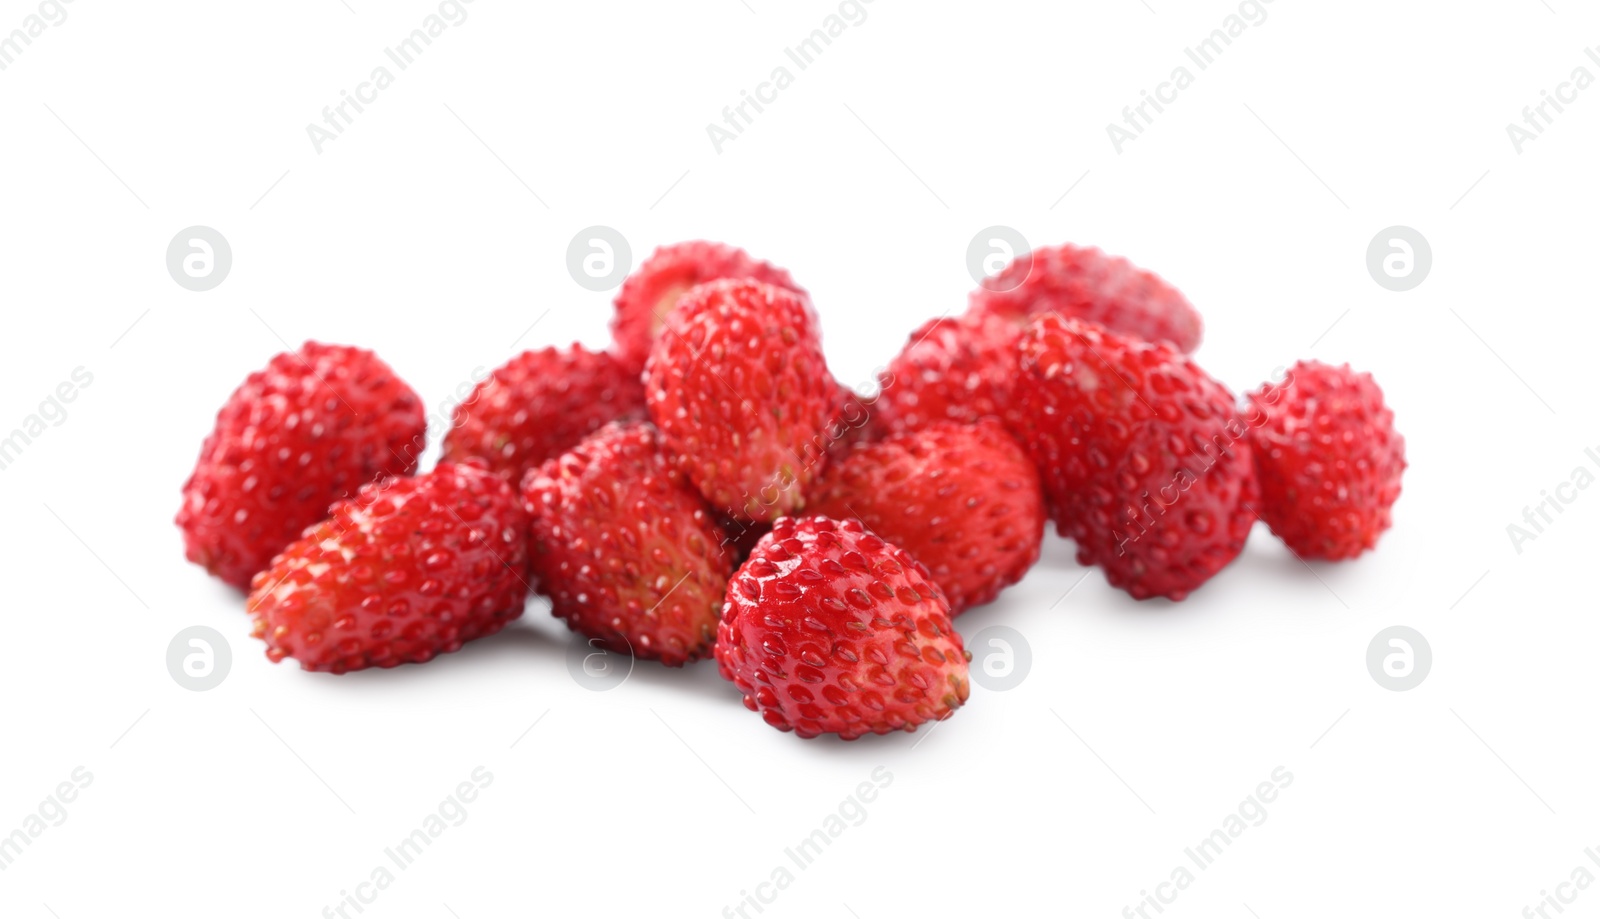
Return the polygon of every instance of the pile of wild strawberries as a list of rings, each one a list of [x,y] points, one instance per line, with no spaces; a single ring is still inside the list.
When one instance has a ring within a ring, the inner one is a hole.
[[[436,468],[416,474],[426,432],[422,399],[369,350],[313,343],[275,357],[232,393],[203,447],[177,516],[189,559],[242,590],[268,657],[331,673],[420,662],[497,631],[522,614],[529,591],[543,592],[572,629],[607,649],[675,667],[709,656],[769,725],[804,736],[881,734],[948,717],[968,699],[968,654],[951,619],[1018,581],[1038,559],[1046,516],[1077,545],[1077,557],[1136,598],[1182,599],[1237,556],[1258,517],[1302,559],[1357,557],[1388,527],[1405,465],[1403,442],[1371,376],[1307,361],[1240,401],[1186,356],[1200,343],[1201,317],[1177,289],[1123,259],[1071,245],[1033,251],[979,287],[964,316],[938,319],[915,331],[868,398],[840,385],[827,369],[811,299],[785,271],[729,246],[695,241],[659,249],[626,280],[616,298],[611,350],[529,350],[500,367],[457,406]]]

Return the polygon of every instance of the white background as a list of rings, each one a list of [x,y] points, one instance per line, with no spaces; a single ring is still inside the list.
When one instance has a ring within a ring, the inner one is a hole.
[[[1581,65],[1600,18],[1575,0],[1468,3],[1279,1],[1119,156],[1104,130],[1236,7],[1228,2],[942,3],[878,0],[735,141],[716,153],[705,130],[837,7],[827,2],[477,3],[320,155],[304,130],[437,6],[428,2],[300,0],[271,4],[77,2],[0,75],[1,433],[18,424],[79,365],[94,382],[0,477],[5,612],[0,640],[0,834],[11,832],[79,765],[94,782],[0,877],[0,914],[21,919],[130,915],[312,917],[338,902],[480,764],[495,776],[468,812],[366,909],[369,917],[719,916],[785,863],[796,877],[761,916],[885,919],[910,913],[1117,916],[1161,880],[1279,765],[1294,781],[1164,915],[1234,917],[1520,915],[1600,846],[1600,789],[1594,778],[1596,489],[1585,492],[1519,554],[1505,530],[1600,447],[1591,382],[1600,89],[1590,89],[1519,155],[1504,127]],[[427,665],[334,678],[266,662],[236,595],[185,562],[171,515],[200,442],[229,391],[274,353],[309,338],[371,346],[436,407],[475,372],[532,345],[606,342],[610,295],[580,289],[564,267],[573,234],[595,223],[617,227],[640,258],[664,241],[722,238],[788,267],[816,298],[834,371],[848,384],[868,381],[920,320],[965,306],[967,244],[981,227],[1009,224],[1037,245],[1075,240],[1127,255],[1180,285],[1207,319],[1201,363],[1239,392],[1301,357],[1373,371],[1393,406],[1411,461],[1391,532],[1359,562],[1305,567],[1259,526],[1242,558],[1183,604],[1133,602],[1051,536],[1027,581],[957,622],[965,635],[1003,623],[1027,636],[1033,669],[1017,690],[984,691],[930,734],[807,743],[767,728],[706,663],[678,672],[643,663],[620,689],[592,693],[567,674],[570,634],[537,599],[515,629]],[[233,245],[232,275],[206,294],[180,289],[163,265],[168,240],[195,223],[216,227]],[[1395,223],[1417,228],[1433,245],[1432,275],[1407,294],[1382,290],[1364,267],[1368,241]],[[1368,641],[1395,623],[1421,630],[1435,656],[1428,680],[1404,694],[1379,687],[1364,664]],[[234,668],[218,689],[193,694],[167,675],[167,642],[196,623],[228,635]],[[880,766],[894,781],[806,871],[784,856]],[[37,4],[3,0],[0,32],[16,27]],[[1576,915],[1600,910],[1600,889],[1587,890]]]

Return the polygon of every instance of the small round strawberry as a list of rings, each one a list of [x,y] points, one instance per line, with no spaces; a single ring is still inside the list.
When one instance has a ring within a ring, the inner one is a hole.
[[[594,353],[575,344],[563,351],[553,348],[525,351],[494,371],[454,411],[452,427],[444,438],[442,459],[449,462],[478,457],[515,484],[521,482],[523,474],[571,448],[609,422],[641,420],[645,417],[643,389],[637,371],[629,371],[609,353]]]
[[[1400,494],[1402,474],[1406,467],[1403,437],[1394,429],[1393,416],[1372,376],[1354,372],[1346,365],[1335,367],[1313,361],[1296,363],[1282,384],[1267,384],[1248,396],[1251,412],[1247,415],[1261,487],[1261,518],[1300,557],[1334,560],[1351,559],[1374,547],[1379,536],[1391,526],[1391,508]]]
[[[808,498],[808,512],[836,519],[859,519],[873,532],[906,550],[927,567],[949,600],[952,615],[993,600],[1002,589],[1019,581],[1039,556],[1045,518],[1039,473],[1018,443],[997,420],[989,419],[970,425],[945,422],[890,436],[880,443],[860,445],[840,461],[828,467]]]
[[[944,421],[971,423],[986,417],[1004,418],[1009,409],[1016,371],[1016,342],[1021,332],[1017,324],[992,313],[973,311],[958,317],[940,317],[915,330],[880,379],[881,394],[874,408],[879,426],[888,431],[913,430]]]
[[[786,270],[754,258],[740,248],[714,242],[690,241],[659,248],[625,280],[615,299],[615,313],[612,323],[616,352],[622,363],[636,371],[642,367],[665,320],[685,293],[697,285],[719,279],[752,279],[804,294]]]
[[[946,599],[925,568],[908,553],[866,530],[858,521],[781,518],[730,582],[715,649],[720,673],[743,692],[745,705],[774,727],[807,738],[832,732],[849,741],[868,733],[884,734],[947,718],[968,699],[968,655],[951,624]]]
[[[1064,245],[1034,250],[1021,256],[973,292],[970,303],[975,311],[990,312],[1024,325],[1032,318],[1047,311],[1100,324],[1115,332],[1153,342],[1166,341],[1185,354],[1194,351],[1201,341],[1202,321],[1197,311],[1179,291],[1152,273],[1120,257],[1111,256],[1095,248]]]
[[[647,406],[666,449],[718,513],[743,520],[768,521],[803,508],[803,494],[824,457],[816,448],[837,407],[838,386],[826,368],[814,313],[805,297],[785,289],[749,280],[721,280],[694,288],[679,304],[667,332],[657,339],[645,370]]]
[[[185,484],[176,523],[184,535],[187,558],[233,586],[247,590],[252,578],[307,527],[325,518],[333,501],[353,496],[362,485],[382,477],[411,475],[425,443],[426,422],[422,400],[373,352],[353,347],[306,342],[299,351],[279,353],[261,370],[250,375],[228,398],[203,445],[196,466]]]
[[[616,652],[678,666],[707,656],[713,642],[720,607],[733,566],[733,554],[704,500],[660,450],[655,429],[643,423],[610,426],[528,475],[523,486],[524,505],[531,518],[532,566],[557,615],[574,630]]]
[[[467,641],[495,633],[522,613],[527,592],[527,518],[511,485],[502,478],[474,465],[442,463],[429,473],[365,486],[354,499],[335,503],[330,516],[288,547],[254,580],[248,608],[254,622],[253,634],[267,642],[267,656],[275,662],[293,656],[305,670],[337,673],[427,661],[441,653],[455,652]]]
[[[1247,434],[1228,390],[1171,347],[1115,334],[1095,325],[1048,313],[1036,318],[1023,337],[1016,395],[1016,430],[1040,472],[1049,508],[1059,532],[1077,542],[1079,563],[1102,566],[1109,582],[1139,599],[1160,596],[1179,601],[1239,555],[1252,525],[1257,489]]]

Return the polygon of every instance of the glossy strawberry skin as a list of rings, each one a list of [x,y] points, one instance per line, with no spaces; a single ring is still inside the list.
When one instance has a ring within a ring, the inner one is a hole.
[[[655,430],[647,424],[609,425],[570,451],[529,474],[523,485],[523,501],[531,520],[532,564],[542,591],[551,597],[554,613],[572,628],[610,650],[678,667],[708,655],[713,642],[721,603],[733,565],[733,550],[704,500],[660,450]]]
[[[1391,507],[1399,497],[1405,462],[1404,439],[1394,428],[1393,412],[1385,405],[1383,394],[1371,375],[1312,361],[1296,363],[1282,383],[1267,384],[1250,395],[1246,421],[1250,428],[1261,488],[1260,515],[1274,533],[1302,558],[1336,560],[1353,558],[1370,549],[1391,525]]]
[[[916,329],[880,378],[881,394],[874,407],[877,424],[886,432],[914,430],[941,422],[972,423],[984,418],[1005,418],[1009,412],[1016,373],[1016,343],[1021,331],[1016,323],[992,313],[974,311],[955,317],[940,317]]]
[[[869,733],[883,734],[950,717],[968,698],[968,656],[950,622],[947,601],[925,569],[907,553],[867,531],[858,521],[780,518],[731,581],[715,648],[720,673],[743,692],[745,704],[775,728],[809,738],[832,732],[849,741]]]
[[[615,299],[612,329],[618,361],[636,372],[643,367],[655,339],[683,294],[697,285],[720,279],[750,279],[805,294],[786,270],[752,257],[742,249],[717,242],[689,241],[659,248],[625,280]]]
[[[502,478],[476,466],[443,463],[427,474],[365,486],[355,499],[336,503],[329,518],[306,531],[254,579],[248,606],[254,625],[253,635],[266,641],[269,660],[297,659],[305,670],[337,673],[428,661],[439,654],[456,651],[467,641],[495,633],[522,614],[527,591],[527,518],[512,487]]]
[[[972,311],[992,313],[1022,325],[1046,311],[1099,324],[1117,333],[1153,342],[1165,341],[1185,354],[1196,350],[1202,337],[1202,318],[1183,294],[1154,274],[1095,248],[1063,245],[1038,249],[1019,257],[971,294]]]
[[[838,386],[826,368],[816,318],[808,300],[790,291],[753,281],[725,279],[696,287],[680,301],[664,333],[657,339],[645,370],[647,406],[668,453],[676,457],[682,470],[720,514],[742,520],[768,521],[803,508],[803,493],[827,456],[817,448],[828,424],[835,416]]]
[[[1031,460],[1007,430],[990,417],[972,425],[942,422],[891,436],[878,443],[861,445],[827,468],[808,501],[808,512],[836,519],[858,519],[874,533],[904,549],[927,567],[950,601],[952,615],[991,601],[1006,587],[1019,581],[1039,557],[1045,517],[1039,476]]]
[[[187,558],[240,590],[307,527],[325,518],[333,501],[353,496],[362,485],[383,477],[411,475],[425,443],[426,421],[422,399],[371,351],[307,341],[298,351],[281,353],[237,388],[224,405],[185,485],[176,523],[183,533]]]
[[[455,462],[477,457],[514,484],[520,483],[524,474],[571,448],[609,422],[642,420],[645,416],[643,386],[636,371],[630,371],[608,353],[591,352],[575,344],[567,349],[546,348],[524,352],[495,370],[454,410],[452,425],[444,440],[442,459]]]
[[[1016,398],[1018,434],[1041,473],[1047,503],[1059,532],[1077,542],[1079,563],[1102,566],[1109,582],[1139,599],[1161,596],[1180,601],[1242,552],[1253,521],[1257,489],[1248,437],[1228,391],[1170,346],[1118,335],[1093,324],[1046,314],[1036,319],[1022,338]]]

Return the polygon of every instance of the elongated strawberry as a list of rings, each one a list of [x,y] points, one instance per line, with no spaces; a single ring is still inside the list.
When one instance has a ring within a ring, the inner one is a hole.
[[[523,486],[524,505],[531,518],[532,563],[542,591],[551,597],[554,612],[574,630],[617,652],[679,666],[707,655],[714,640],[719,609],[733,565],[733,551],[700,495],[660,450],[654,428],[641,424],[610,425],[568,452],[530,473]]]
[[[968,699],[968,656],[950,622],[947,600],[927,572],[910,554],[867,531],[859,521],[780,518],[731,581],[715,648],[720,673],[738,687],[748,708],[761,714],[770,726],[808,738],[831,732],[849,741],[868,733],[884,734],[947,718]]]
[[[252,578],[307,527],[325,518],[333,501],[354,496],[361,486],[382,477],[412,474],[425,443],[426,424],[422,400],[374,353],[353,347],[306,342],[298,351],[279,354],[235,390],[219,413],[191,475],[185,483],[176,523],[183,532],[187,558],[231,585],[247,590]]]
[[[1141,599],[1162,595],[1179,601],[1240,554],[1251,527],[1257,490],[1249,442],[1229,391],[1169,346],[1118,335],[1095,325],[1047,313],[1035,319],[1022,339],[1016,398],[1016,431],[1040,471],[1049,508],[1061,534],[1076,540],[1079,563],[1101,565],[1110,583]]]
[[[904,549],[927,567],[950,601],[952,615],[993,600],[1003,588],[1019,581],[1039,556],[1045,518],[1039,475],[1023,449],[998,421],[991,418],[972,425],[943,422],[888,437],[883,442],[861,445],[826,470],[808,500],[808,512],[838,519],[858,518],[873,532]]]
[[[575,344],[564,350],[549,348],[527,351],[500,366],[455,408],[452,426],[444,439],[443,460],[454,462],[477,457],[517,485],[525,472],[566,451],[609,422],[643,420],[645,413],[643,389],[637,371],[630,371],[609,354],[591,352]]]
[[[1119,334],[1153,342],[1166,341],[1185,354],[1196,350],[1203,334],[1201,316],[1179,291],[1154,274],[1095,248],[1062,245],[1037,249],[1018,257],[998,274],[988,280],[970,296],[973,310],[992,313],[1022,325],[1042,313],[1051,312],[1101,325]]]
[[[618,359],[637,373],[647,359],[653,342],[682,296],[697,285],[720,279],[751,279],[804,294],[786,270],[752,257],[742,249],[716,242],[690,241],[659,248],[625,280],[616,298],[612,328]]]
[[[456,651],[466,642],[493,633],[522,614],[527,590],[527,519],[510,484],[478,466],[443,463],[429,473],[365,486],[354,499],[335,503],[331,516],[289,546],[254,580],[248,605],[256,637],[265,640],[269,659],[297,658],[304,670],[338,672],[425,662],[439,654]]]
[[[657,339],[645,371],[647,405],[665,448],[720,514],[744,520],[768,521],[803,508],[804,492],[827,455],[818,449],[824,429],[837,411],[838,386],[826,368],[815,316],[808,301],[791,291],[748,280],[720,280],[695,288],[681,300],[664,333]]]

